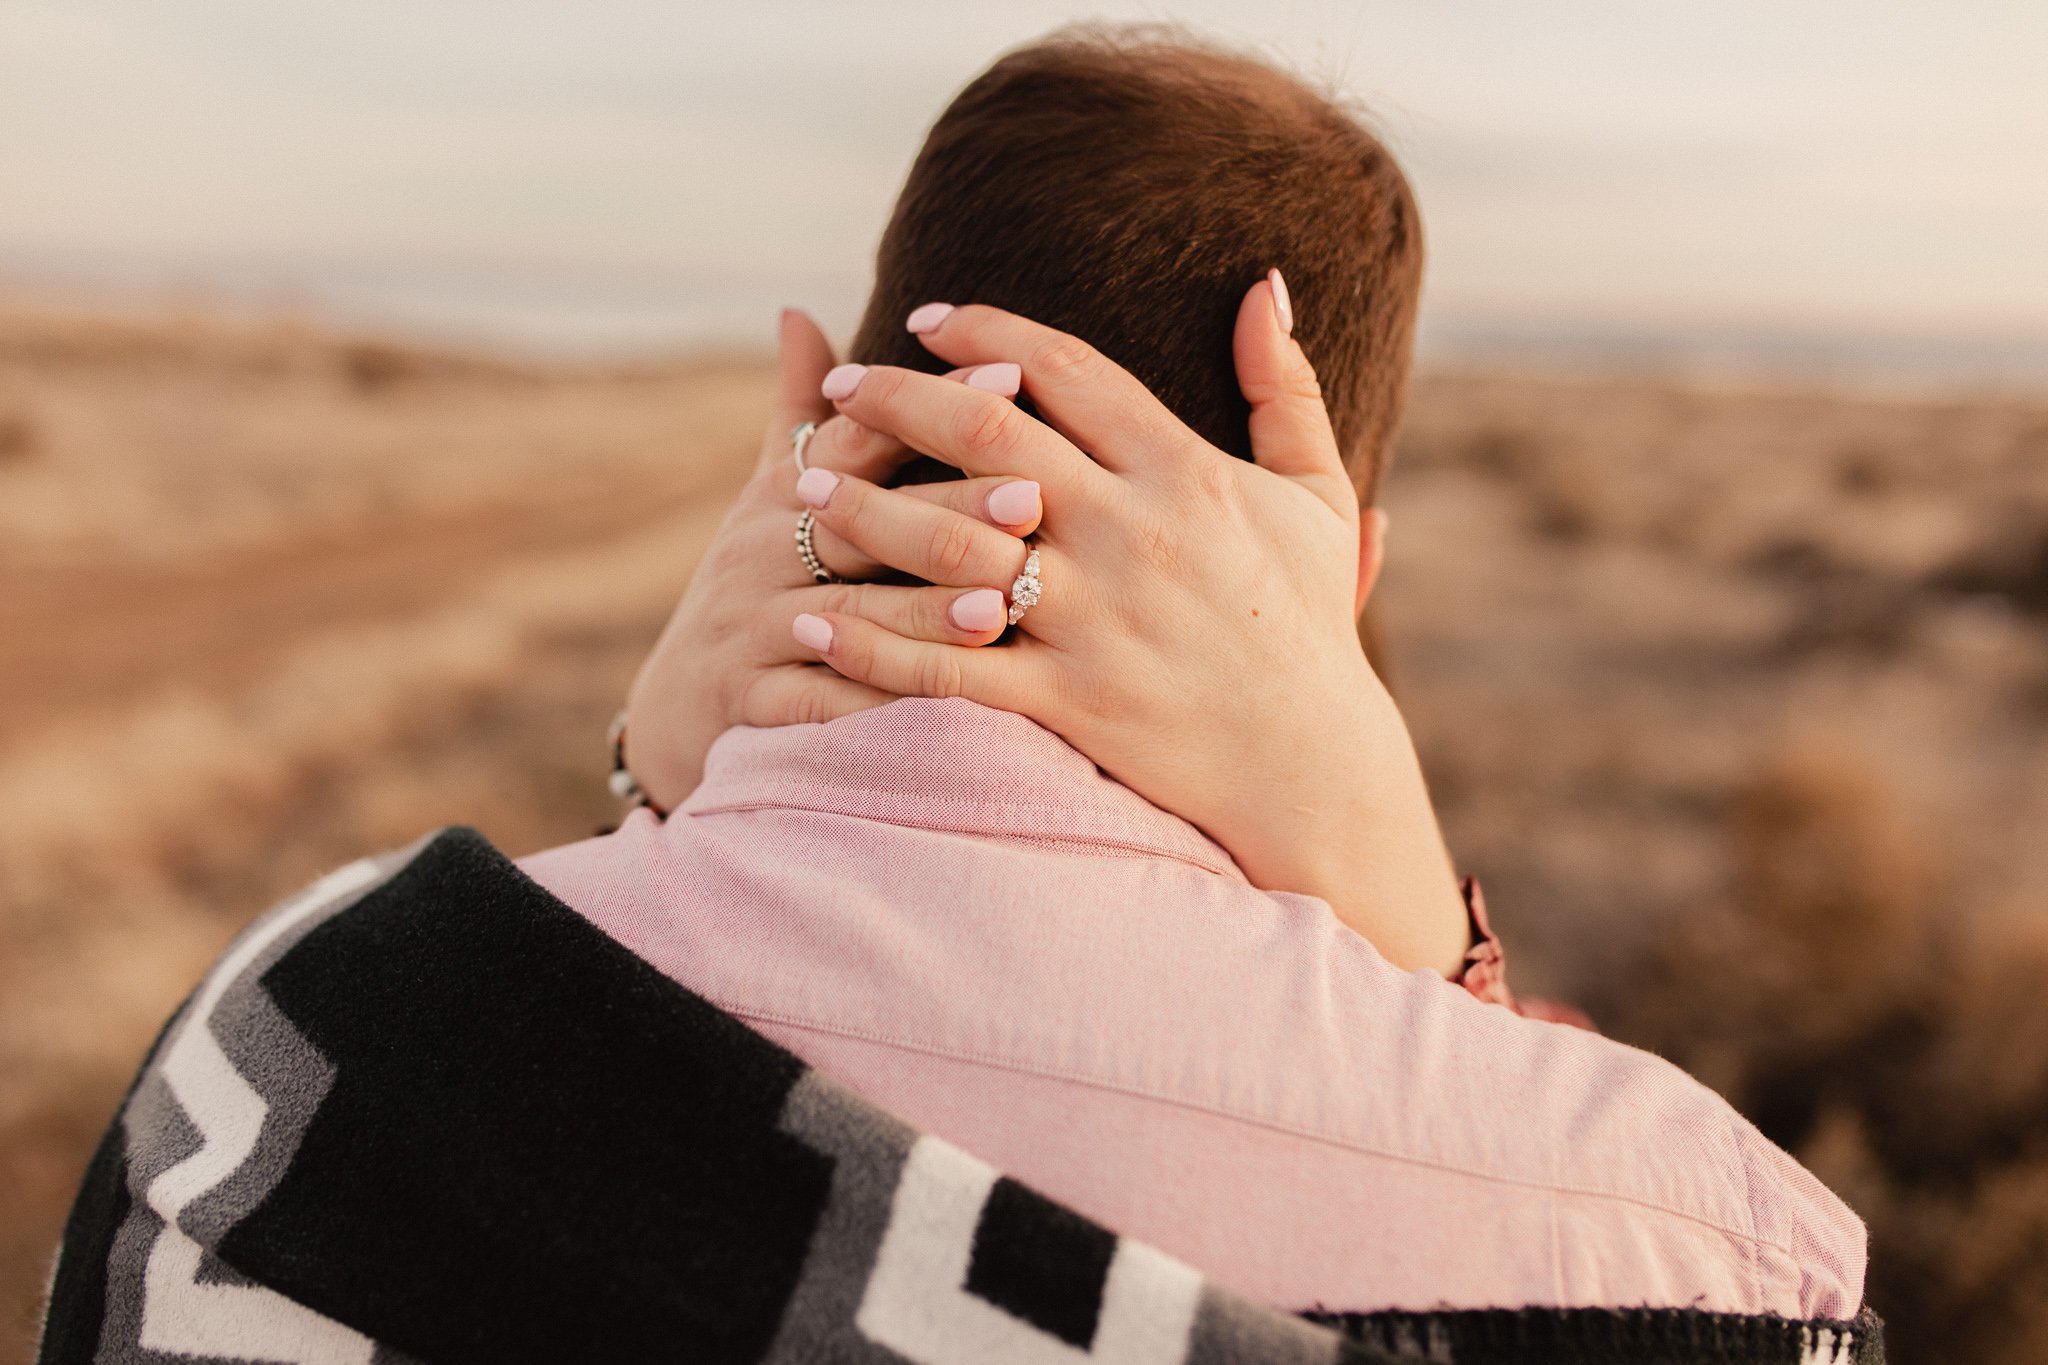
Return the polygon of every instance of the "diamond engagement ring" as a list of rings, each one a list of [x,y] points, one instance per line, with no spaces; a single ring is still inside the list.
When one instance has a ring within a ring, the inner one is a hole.
[[[805,421],[794,427],[790,435],[792,457],[800,475],[806,472],[805,451],[817,428],[817,423],[810,421]]]
[[[815,510],[806,508],[799,516],[795,532],[795,541],[799,557],[816,582],[823,584],[841,581],[824,565],[815,550],[813,542],[815,522]]]
[[[1022,571],[1013,582],[1010,591],[1011,604],[1008,611],[1008,622],[1013,625],[1020,621],[1024,614],[1040,600],[1042,593],[1042,584],[1040,578],[1040,556],[1038,550],[1034,545],[1030,550]]]

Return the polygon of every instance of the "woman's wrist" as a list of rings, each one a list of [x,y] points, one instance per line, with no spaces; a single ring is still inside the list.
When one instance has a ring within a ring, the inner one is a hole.
[[[1323,713],[1331,723],[1303,744],[1306,766],[1290,789],[1298,795],[1279,822],[1267,822],[1258,841],[1232,851],[1255,885],[1316,896],[1395,964],[1407,970],[1426,968],[1450,977],[1459,971],[1470,942],[1469,918],[1409,734],[1390,698],[1361,659],[1358,678]]]

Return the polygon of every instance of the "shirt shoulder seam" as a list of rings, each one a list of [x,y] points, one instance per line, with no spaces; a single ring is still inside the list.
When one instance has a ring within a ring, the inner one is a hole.
[[[868,1030],[826,1023],[707,997],[735,1017],[878,1044],[883,1046],[1072,1083],[1099,1090],[1130,1095],[1309,1140],[1340,1149],[1492,1183],[1536,1191],[1577,1195],[1631,1205],[1706,1227],[1749,1246],[1768,1246],[1791,1257],[1791,1247],[1765,1237],[1753,1227],[1748,1232],[1705,1216],[1630,1194],[1573,1184],[1535,1180],[1484,1171],[1367,1144],[1304,1126],[1251,1114],[1131,1084],[1115,1082],[1045,1065],[989,1056],[966,1049],[900,1039]]]

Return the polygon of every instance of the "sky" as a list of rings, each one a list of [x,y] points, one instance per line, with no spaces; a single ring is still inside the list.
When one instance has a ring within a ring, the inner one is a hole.
[[[1169,20],[1261,52],[1362,102],[1415,181],[1430,246],[1424,325],[1438,337],[1626,332],[1855,337],[1870,343],[2048,346],[2048,8],[2041,0],[1385,0],[1073,5],[1052,0],[684,3],[643,0],[306,0],[8,0],[0,9],[0,284],[224,296],[538,349],[619,350],[766,337],[781,303],[806,305],[841,332],[858,316],[875,240],[924,130],[954,91],[1000,52],[1074,18]]]

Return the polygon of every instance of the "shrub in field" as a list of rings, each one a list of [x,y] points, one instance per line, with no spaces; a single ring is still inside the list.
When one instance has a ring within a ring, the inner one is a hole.
[[[2048,926],[2029,919],[1967,917],[1941,893],[1945,881],[1932,842],[1903,821],[1880,783],[1855,760],[1823,751],[1795,754],[1758,771],[1730,803],[1726,824],[1732,893],[1721,911],[1700,916],[1662,947],[1616,1010],[1617,1033],[1663,1052],[1729,1097],[1773,1140],[1795,1152],[1857,1208],[1872,1230],[1870,1302],[1893,1322],[1893,1355],[1914,1362],[2048,1358],[2048,1291],[2037,1271],[2048,1262],[2048,994]]]

